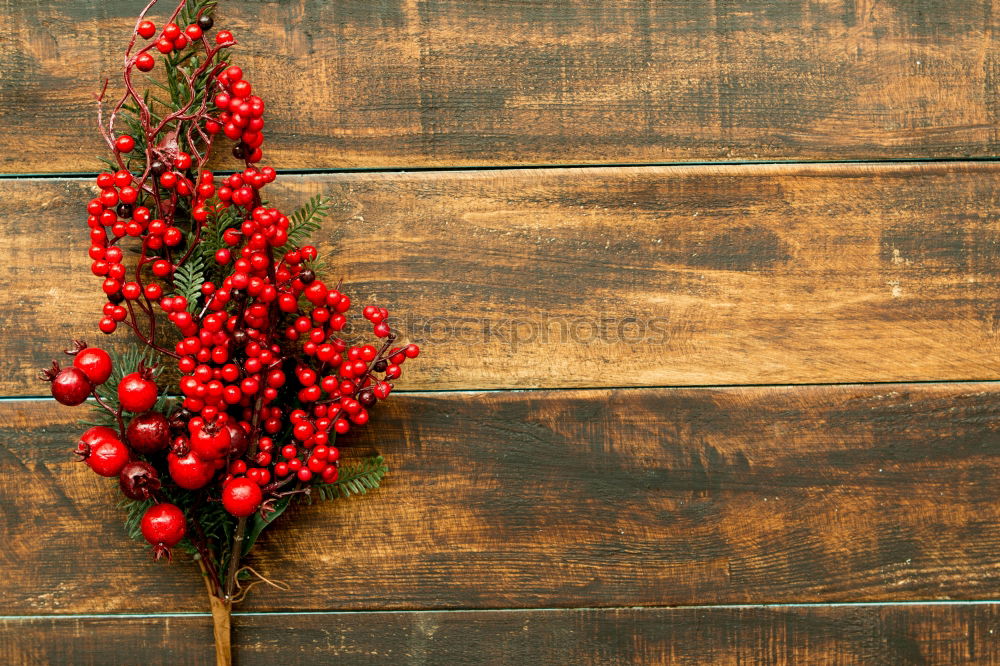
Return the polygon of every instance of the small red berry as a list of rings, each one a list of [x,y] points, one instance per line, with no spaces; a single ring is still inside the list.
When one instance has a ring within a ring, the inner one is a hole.
[[[155,24],[151,21],[147,20],[142,20],[137,27],[137,33],[145,39],[151,38],[156,32]]]
[[[233,34],[229,31],[224,30],[217,33],[216,38],[216,43],[220,45],[233,43],[235,41]]]
[[[186,521],[183,513],[176,505],[168,503],[161,503],[150,507],[143,516],[140,527],[144,537],[154,548],[154,559],[159,559],[165,555],[170,558],[169,548],[177,545],[184,537],[186,533]]]
[[[118,151],[124,153],[130,153],[135,147],[135,139],[131,136],[127,135],[123,135],[118,137],[115,143]]]
[[[177,24],[173,23],[168,23],[164,28],[163,33],[163,37],[171,41],[175,41],[181,34],[181,30]]]
[[[259,507],[263,498],[260,486],[251,480],[244,478],[237,478],[228,482],[223,489],[222,496],[222,502],[225,509],[231,514],[238,517],[247,517],[253,514]]]
[[[150,72],[155,66],[155,60],[149,52],[139,54],[136,58],[135,64],[138,69],[143,72]]]

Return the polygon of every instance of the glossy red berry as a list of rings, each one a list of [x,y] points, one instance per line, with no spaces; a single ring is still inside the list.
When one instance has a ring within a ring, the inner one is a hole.
[[[211,462],[225,457],[230,451],[232,444],[232,437],[230,431],[224,423],[213,423],[196,427],[192,433],[190,440],[190,448],[200,459]]]
[[[86,443],[86,452],[81,454],[83,459],[92,470],[101,476],[110,477],[118,476],[129,460],[129,453],[127,448],[110,429],[103,429],[109,432],[101,432],[98,436],[91,435]],[[81,444],[85,444],[85,440],[81,438]]]
[[[222,502],[225,509],[231,514],[238,517],[246,517],[252,515],[259,507],[262,501],[262,492],[258,484],[247,478],[237,478],[230,481],[224,486],[222,494]]]
[[[155,383],[146,377],[140,372],[134,372],[125,376],[118,385],[118,395],[120,404],[124,410],[134,412],[144,412],[149,410],[153,407],[157,400],[158,389]]]
[[[155,24],[151,21],[147,20],[142,20],[137,27],[137,33],[145,39],[150,39],[156,32]]]
[[[132,136],[126,135],[122,135],[117,138],[115,144],[118,151],[124,153],[130,153],[135,147],[135,140]]]
[[[84,373],[93,385],[99,385],[104,383],[110,376],[112,372],[112,361],[110,355],[102,349],[93,347],[87,347],[76,354],[74,358],[73,365]]]
[[[182,456],[172,452],[167,455],[168,471],[170,476],[177,485],[188,490],[195,490],[203,487],[209,483],[215,474],[215,465],[204,461],[192,453]]]
[[[177,24],[173,23],[169,23],[164,27],[163,34],[163,38],[171,41],[175,41],[181,34],[181,30]]]
[[[151,411],[135,416],[130,422],[126,430],[126,435],[128,443],[134,450],[144,455],[151,455],[166,449],[170,441],[170,431],[167,418],[160,412]]]
[[[138,69],[143,72],[150,72],[155,66],[155,59],[150,53],[146,52],[139,55],[136,58],[135,64]]]
[[[93,388],[92,384],[85,373],[77,367],[72,367],[60,370],[55,365],[52,371],[47,371],[46,377],[51,383],[51,391],[54,398],[62,404],[70,406],[78,405],[85,401],[90,394]]]
[[[183,513],[176,505],[168,503],[161,503],[150,507],[143,516],[140,526],[143,536],[154,548],[154,559],[159,559],[165,555],[169,558],[170,554],[169,548],[176,546],[184,537],[186,533],[186,521]]]

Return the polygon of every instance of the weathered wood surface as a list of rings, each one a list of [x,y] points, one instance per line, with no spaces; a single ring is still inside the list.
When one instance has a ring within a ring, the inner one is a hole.
[[[298,2],[222,2],[219,21],[234,28],[241,43],[234,56],[244,66],[269,105],[267,160],[284,168],[556,164],[779,159],[862,159],[994,156],[998,150],[998,52],[996,11],[991,0],[774,1],[715,2],[616,0],[546,0],[539,2],[432,0],[341,1],[305,0]],[[123,46],[143,3],[135,0],[59,0],[55,2],[6,2],[0,8],[0,170],[13,173],[93,171],[100,148],[94,126],[93,96],[103,77],[118,76]]]
[[[647,167],[284,177],[268,196],[289,209],[317,191],[334,195],[337,208],[317,239],[356,302],[388,305],[404,333],[427,347],[428,355],[411,366],[401,385],[409,389],[640,386],[990,379],[1000,376],[998,288],[1000,199],[996,182],[1000,164],[954,164]],[[40,395],[45,387],[34,376],[73,337],[94,338],[102,300],[98,279],[89,275],[86,229],[81,212],[90,187],[81,180],[27,179],[0,181],[0,268],[3,353],[0,357],[0,395]]]
[[[240,666],[283,664],[328,664],[332,658],[355,664],[445,663],[454,664],[809,664],[987,664],[1000,662],[1000,613],[994,604],[934,604],[873,606],[626,609],[301,614],[235,616],[233,641]],[[210,665],[211,626],[209,617],[183,616],[144,618],[105,616],[0,620],[0,660],[11,666],[46,663],[105,666],[120,663]]]
[[[250,564],[291,585],[289,593],[257,587],[245,609],[273,611],[586,607],[996,598],[1000,592],[1000,537],[994,527],[1000,520],[996,423],[1000,420],[997,384],[972,384],[765,388],[557,391],[400,395],[380,407],[372,426],[342,442],[350,452],[382,451],[392,473],[378,492],[342,503],[302,506],[283,515],[281,528],[261,538]],[[0,518],[6,545],[0,552],[5,578],[0,600],[7,614],[194,611],[205,609],[196,569],[185,557],[168,566],[149,563],[147,550],[123,538],[114,484],[71,460],[80,412],[45,401],[0,402]]]

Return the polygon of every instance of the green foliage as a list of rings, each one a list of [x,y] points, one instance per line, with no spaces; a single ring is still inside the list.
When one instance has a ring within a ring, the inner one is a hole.
[[[175,292],[187,299],[187,310],[193,314],[198,308],[198,300],[201,295],[201,287],[205,280],[205,262],[201,255],[195,252],[176,271],[173,278]]]
[[[299,247],[304,244],[312,234],[320,228],[322,220],[329,214],[332,200],[322,195],[316,195],[297,210],[289,217],[290,222],[287,234],[288,244],[293,247]]]
[[[243,547],[244,556],[252,547],[264,529],[274,522],[287,508],[290,503],[291,495],[277,499],[274,503],[274,510],[267,514],[266,519],[260,516],[259,512],[252,515],[249,519]]]
[[[189,0],[179,14],[176,23],[183,28],[183,27],[195,22],[200,15],[212,15],[217,4],[217,0]]]
[[[340,469],[340,475],[337,481],[329,484],[317,484],[312,487],[312,493],[324,500],[329,500],[341,497],[347,498],[353,495],[364,494],[369,490],[378,488],[382,479],[389,470],[382,456],[378,455],[350,464],[343,464]]]
[[[141,520],[147,509],[155,504],[154,499],[140,500],[134,500],[126,498],[119,503],[119,507],[124,509],[126,513],[125,526],[126,533],[130,539],[143,541],[141,530]]]
[[[201,237],[195,250],[205,264],[205,278],[213,281],[217,284],[221,284],[226,272],[223,267],[218,265],[215,260],[215,253],[227,246],[221,236],[229,229],[237,225],[240,221],[236,219],[236,212],[234,207],[230,206],[211,214],[201,230]]]

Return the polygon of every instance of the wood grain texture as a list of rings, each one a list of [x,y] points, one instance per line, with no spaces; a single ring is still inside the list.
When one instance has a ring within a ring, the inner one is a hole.
[[[352,454],[379,449],[392,469],[385,485],[373,494],[344,502],[296,507],[255,548],[250,564],[293,588],[286,594],[258,587],[244,609],[272,611],[570,607],[997,598],[1000,593],[999,535],[994,527],[1000,520],[996,423],[1000,422],[997,384],[474,393],[401,395],[379,408],[372,426],[340,442]],[[0,601],[7,614],[196,611],[205,607],[195,567],[183,558],[168,567],[148,562],[148,550],[123,538],[114,484],[70,460],[80,410],[56,407],[52,401],[0,402],[0,521],[7,546],[0,553],[5,579]]]
[[[280,664],[328,664],[332,658],[355,664],[663,664],[1000,664],[1000,614],[995,604],[885,605],[881,606],[604,609],[573,610],[355,613],[236,616],[234,620],[234,644],[240,666]],[[212,654],[210,622],[208,616],[138,617],[0,619],[0,659],[10,666],[45,663],[102,666],[121,663],[208,665]]]
[[[267,160],[283,168],[554,164],[781,159],[862,159],[991,156],[997,153],[998,77],[997,11],[992,0],[899,0],[844,2],[840,0],[741,1],[549,0],[530,2],[443,0],[311,0],[285,1],[221,2],[220,16],[242,42],[234,57],[244,66],[269,105]],[[103,77],[118,77],[123,46],[143,3],[132,0],[60,0],[53,2],[6,2],[0,9],[0,170],[13,173],[94,171],[99,150],[92,99]]]
[[[997,163],[596,168],[284,177],[268,194],[287,209],[320,191],[335,196],[336,209],[317,239],[356,302],[388,305],[403,333],[426,347],[428,354],[409,367],[401,385],[407,389],[644,386],[990,379],[1000,377],[1000,309]],[[29,179],[0,181],[0,284],[1,322],[0,395],[39,395],[46,389],[34,376],[74,336],[94,340],[101,304],[99,279],[89,276],[86,231],[81,212],[91,187],[80,180]]]

